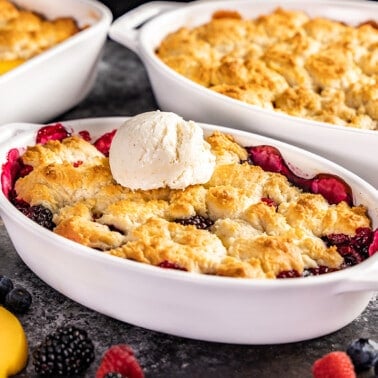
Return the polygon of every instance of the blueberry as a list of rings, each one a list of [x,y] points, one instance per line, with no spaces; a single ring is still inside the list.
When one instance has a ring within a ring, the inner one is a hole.
[[[30,307],[32,301],[32,297],[30,293],[25,289],[19,286],[16,286],[6,295],[4,304],[7,309],[12,312],[20,314],[27,312]]]
[[[8,277],[0,275],[0,304],[3,303],[4,303],[5,298],[9,291],[10,292],[13,288],[13,283]]]
[[[364,338],[360,338],[351,342],[348,347],[346,351],[353,363],[355,368],[356,372],[360,372],[371,368],[377,360],[378,356],[378,344],[371,340]]]

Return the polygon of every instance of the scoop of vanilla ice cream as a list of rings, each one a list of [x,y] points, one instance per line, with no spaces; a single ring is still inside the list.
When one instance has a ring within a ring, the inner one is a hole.
[[[110,169],[115,180],[120,184],[133,190],[140,189],[146,190],[167,187],[174,189],[183,189],[190,185],[205,183],[210,179],[215,167],[215,157],[212,153],[209,144],[204,140],[203,131],[194,121],[186,121],[181,117],[171,112],[153,111],[140,114],[127,120],[117,131],[110,146],[109,157]]]

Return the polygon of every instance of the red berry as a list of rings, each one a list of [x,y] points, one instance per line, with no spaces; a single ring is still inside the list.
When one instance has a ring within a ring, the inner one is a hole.
[[[20,152],[16,149],[11,149],[7,155],[7,161],[2,166],[1,180],[2,190],[5,196],[9,198],[13,189],[14,182],[18,176],[20,169]]]
[[[314,378],[356,378],[356,375],[353,364],[349,356],[345,352],[339,351],[335,351],[325,355],[321,358],[315,361],[312,367],[312,373]]]
[[[163,261],[156,266],[158,266],[162,268],[171,269],[186,271],[187,271],[187,269],[183,267],[176,263],[167,261],[168,260],[165,260]]]
[[[277,203],[272,199],[266,197],[262,197],[264,198],[261,198],[261,202],[262,202],[269,206],[276,207],[277,209]]]
[[[115,345],[109,348],[105,353],[102,359],[99,367],[96,373],[96,378],[104,378],[108,372],[116,373],[120,373],[124,376],[128,378],[144,378],[144,374],[142,369],[139,364],[135,356],[133,351],[130,346],[123,344]]]
[[[49,125],[45,126],[38,130],[36,141],[37,143],[44,144],[51,140],[56,140],[60,141],[70,136],[71,134],[62,124],[58,123],[57,123],[53,125]]]
[[[373,232],[372,241],[368,249],[368,253],[370,257],[371,256],[376,253],[378,252],[378,229],[377,229]]]
[[[114,135],[115,137],[116,129],[113,130],[113,131],[106,133],[99,138],[94,142],[94,146],[102,153],[106,156],[109,156],[110,145],[111,145]]]
[[[353,204],[353,198],[351,189],[347,183],[339,177],[329,174],[319,174],[309,180],[298,176],[289,168],[279,150],[273,146],[261,145],[260,146],[246,147],[249,157],[248,161],[253,164],[260,166],[265,171],[280,173],[287,177],[289,181],[307,191],[314,193],[320,193],[331,204],[337,204],[344,200],[351,205]]]
[[[84,140],[88,142],[91,141],[91,137],[89,132],[86,130],[82,130],[84,131],[79,131],[78,133]]]

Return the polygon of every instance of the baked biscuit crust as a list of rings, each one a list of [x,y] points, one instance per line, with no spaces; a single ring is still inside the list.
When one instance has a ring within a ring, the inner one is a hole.
[[[91,144],[77,136],[71,136],[61,141],[50,141],[44,144],[28,147],[21,157],[23,164],[33,167],[31,172],[17,179],[15,186],[17,201],[26,202],[31,205],[42,205],[52,212],[55,225],[54,232],[69,239],[111,255],[153,265],[173,264],[181,269],[197,273],[245,278],[276,278],[281,272],[294,270],[300,274],[306,269],[324,266],[330,269],[340,269],[345,261],[335,246],[328,246],[324,240],[325,236],[339,233],[353,236],[358,228],[371,226],[366,207],[360,206],[351,206],[344,202],[332,205],[321,195],[308,193],[290,183],[286,177],[278,173],[266,172],[261,168],[246,162],[248,151],[229,136],[216,131],[206,139],[217,159],[217,164],[212,177],[206,184],[190,186],[183,190],[173,190],[166,188],[144,191],[133,191],[117,184],[111,176],[108,159]],[[184,221],[194,217],[202,217],[209,220],[205,228],[200,229]]]
[[[48,20],[42,15],[31,10],[21,9],[8,0],[0,0],[0,74],[29,59],[54,46],[72,36],[81,30],[74,19],[69,17],[63,17],[52,20]]]
[[[172,69],[192,80],[214,91],[240,101],[272,110],[303,118],[345,126],[371,130],[378,130],[377,95],[376,95],[378,64],[378,30],[373,23],[367,23],[356,26],[349,26],[343,23],[324,18],[310,18],[306,13],[278,8],[269,14],[262,15],[254,19],[244,19],[236,12],[216,12],[208,23],[191,29],[183,28],[166,36],[156,51],[157,56]]]

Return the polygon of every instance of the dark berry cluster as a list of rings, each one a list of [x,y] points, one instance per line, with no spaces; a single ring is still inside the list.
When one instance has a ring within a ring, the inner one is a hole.
[[[369,247],[373,240],[373,231],[368,228],[358,228],[355,235],[351,237],[347,235],[341,234],[332,234],[327,236],[323,238],[328,246],[335,245],[340,255],[344,258],[344,262],[346,266],[352,266],[357,264],[361,262],[369,257]]]
[[[26,203],[22,202],[15,202],[16,208],[20,211],[26,216],[40,225],[45,228],[50,230],[54,229],[56,225],[53,221],[53,215],[51,211],[42,205],[31,206]]]
[[[30,293],[24,288],[19,285],[14,285],[12,280],[6,276],[0,275],[0,304],[2,304],[10,311],[17,314],[22,314],[27,312],[31,305],[32,301],[32,297]]]
[[[316,276],[336,271],[339,269],[330,268],[326,266],[318,266],[320,267],[312,268],[308,268],[304,269],[303,273],[301,275],[298,271],[294,270],[289,270],[280,272],[277,276],[277,278],[294,278],[303,277]]]
[[[338,270],[338,269],[325,266],[319,266],[315,268],[308,268],[304,270],[303,275],[305,277],[321,275],[327,273],[333,272]]]
[[[94,345],[88,336],[86,331],[74,326],[59,327],[55,332],[47,336],[43,342],[37,346],[33,353],[33,363],[36,373],[45,376],[66,376],[73,377],[77,376],[87,369],[94,360]]]
[[[183,218],[175,219],[175,222],[186,226],[189,225],[193,225],[197,228],[206,230],[210,228],[214,223],[211,219],[198,215],[196,215],[189,218]]]

